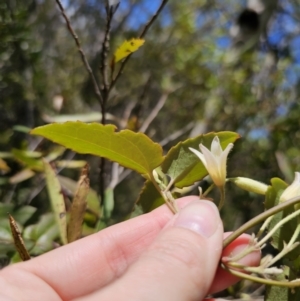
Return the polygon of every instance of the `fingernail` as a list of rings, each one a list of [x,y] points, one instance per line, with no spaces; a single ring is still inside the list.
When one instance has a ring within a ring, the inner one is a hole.
[[[198,200],[200,201],[195,201],[189,204],[180,211],[173,225],[174,226],[185,228],[193,231],[207,238],[211,237],[216,231],[220,222],[220,218],[218,209],[213,202],[202,200]]]

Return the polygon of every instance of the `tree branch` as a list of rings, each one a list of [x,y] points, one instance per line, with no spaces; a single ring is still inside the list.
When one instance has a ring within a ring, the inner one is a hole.
[[[80,54],[83,63],[86,69],[89,74],[93,84],[94,90],[95,93],[101,105],[103,104],[103,100],[98,83],[93,72],[93,71],[88,62],[84,52],[81,46],[81,44],[78,37],[72,27],[69,19],[67,16],[60,0],[56,0],[57,5],[58,5],[62,15],[66,22],[67,27],[73,38],[76,44],[78,51]]]
[[[160,98],[156,105],[146,119],[141,127],[140,126],[139,132],[140,132],[144,133],[148,128],[151,123],[157,115],[164,105],[168,97],[169,93],[164,93]]]

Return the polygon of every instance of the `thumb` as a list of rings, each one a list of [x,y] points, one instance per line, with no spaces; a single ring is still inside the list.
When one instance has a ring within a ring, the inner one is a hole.
[[[105,288],[102,292],[97,294],[98,300],[127,300],[160,301],[170,300],[174,301],[193,300],[202,300],[207,293],[212,283],[222,250],[223,228],[218,210],[214,204],[208,201],[199,200],[190,203],[172,218],[153,243],[128,270],[121,278]],[[97,300],[92,298],[88,300]]]

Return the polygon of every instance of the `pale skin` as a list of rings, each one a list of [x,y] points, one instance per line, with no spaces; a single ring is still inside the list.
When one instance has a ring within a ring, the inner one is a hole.
[[[96,234],[92,235],[28,261],[7,267],[0,272],[0,301],[58,301],[65,300],[88,301],[118,301],[163,301],[168,300],[177,301],[203,301],[206,295],[222,290],[240,280],[218,267],[221,257],[236,253],[247,245],[250,238],[247,234],[242,236],[222,251],[222,241],[224,237],[223,226],[216,207],[207,201],[201,201],[196,197],[186,197],[178,200],[178,207],[182,209],[175,217],[165,205],[149,213],[108,228]],[[258,264],[260,259],[260,252],[253,252],[243,259],[243,263],[254,266]]]

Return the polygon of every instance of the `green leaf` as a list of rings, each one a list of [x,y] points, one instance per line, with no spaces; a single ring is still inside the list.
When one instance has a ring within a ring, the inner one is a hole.
[[[43,164],[41,160],[34,157],[29,156],[27,152],[25,151],[20,150],[16,149],[13,149],[12,152],[15,158],[19,161],[24,164],[28,167],[34,170],[38,171],[42,171],[43,169]]]
[[[7,213],[6,215],[6,219],[1,218],[0,221],[0,255],[4,255],[8,252],[11,251],[15,251],[15,248],[13,239],[8,220]]]
[[[144,185],[139,196],[137,201],[141,206],[143,210],[144,213],[149,212],[160,206],[165,203],[163,198],[157,190],[154,185],[151,181],[147,180]]]
[[[288,187],[288,186],[289,185],[279,178],[272,178],[271,181],[271,186],[269,186],[267,191],[266,193],[265,204],[265,208],[268,209],[269,209],[277,205],[279,201],[280,196],[284,190]]]
[[[13,208],[16,207],[12,204],[8,204],[0,203],[0,220],[3,219],[8,219],[8,214],[9,212],[20,225],[24,225],[27,221],[28,219],[32,217],[32,215],[36,212],[36,208],[28,205],[23,206],[17,209]]]
[[[33,169],[27,168],[26,168],[22,170],[9,178],[9,183],[12,184],[17,184],[26,180],[27,180],[35,175],[35,172],[31,170]]]
[[[51,116],[44,114],[42,116],[43,120],[47,123],[52,123],[56,122],[57,123],[61,123],[69,121],[73,121],[90,122],[100,122],[102,118],[102,114],[98,112],[92,112],[88,113],[78,114],[65,115],[61,115]],[[107,113],[106,115],[105,113],[106,120],[116,120],[117,118],[112,115]]]
[[[30,132],[31,128],[28,127],[23,125],[16,125],[12,127],[13,130],[19,132],[28,134]]]
[[[69,168],[73,169],[82,168],[87,164],[87,162],[83,160],[58,160],[60,161],[56,161],[56,166],[60,168]]]
[[[22,225],[24,225],[32,216],[36,211],[37,210],[35,207],[29,206],[23,206],[18,209],[13,211],[14,212],[10,212],[13,216],[16,221]]]
[[[51,204],[54,215],[59,229],[61,241],[63,244],[67,244],[67,228],[66,211],[65,204],[63,196],[61,192],[61,187],[59,182],[54,171],[51,166],[48,162],[44,161],[44,166],[46,178],[47,189]]]
[[[14,204],[10,203],[0,203],[0,220],[5,219],[9,218],[8,217],[8,213],[11,213],[12,212],[14,208]]]
[[[80,122],[68,122],[61,124],[51,124],[33,129],[30,134],[40,135],[75,151],[79,153],[90,154],[103,157],[116,162],[123,166],[134,170],[141,174],[147,174],[151,173],[153,169],[160,165],[163,161],[162,150],[161,146],[153,141],[145,135],[141,133],[136,133],[129,130],[123,130],[119,132],[115,132],[116,127],[113,125],[103,125],[96,123],[87,124]]]
[[[266,292],[264,300],[267,301],[286,301],[299,300],[297,299],[289,299],[289,293],[290,289],[285,287],[270,286],[266,286]],[[286,281],[286,280],[283,274],[273,277],[278,281]]]
[[[289,242],[296,228],[298,223],[297,218],[295,218],[284,224],[281,228],[276,231],[272,237],[271,245],[278,250],[282,250],[283,246],[283,242]],[[282,193],[289,185],[279,178],[271,178],[271,185],[268,189],[266,195],[265,205],[266,209],[276,206],[279,202],[280,197]],[[274,216],[268,227],[269,231],[275,226],[284,218],[290,214],[294,212],[294,206],[289,207],[284,210],[278,213]],[[289,253],[284,257],[294,260],[298,255],[300,250],[300,246],[299,246]]]
[[[209,149],[210,149],[212,141],[215,136],[219,137],[221,145],[223,149],[230,143],[234,142],[240,137],[237,133],[231,132],[221,132],[217,133],[211,133],[203,135],[180,142],[175,146],[170,149],[165,158],[162,165],[162,171],[170,176],[176,187],[181,188],[189,186],[200,180],[208,174],[204,166],[197,156],[194,155],[189,149],[190,147],[198,150],[201,143]]]
[[[13,238],[11,231],[7,213],[6,214],[5,218],[0,217],[0,257],[7,254],[9,252],[15,252],[16,250]],[[29,251],[32,246],[33,246],[32,242],[30,240],[26,240],[24,239],[25,246]],[[18,224],[19,228],[22,229],[22,225]]]
[[[62,156],[65,150],[65,148],[59,145],[56,145],[56,146],[52,148],[48,154],[44,158],[47,162],[51,162],[55,160],[59,157]]]
[[[53,241],[59,237],[59,233],[55,218],[52,212],[46,214],[41,216],[41,217],[37,224],[31,225],[25,228],[23,234],[24,239],[32,241],[33,246],[29,250],[30,254],[37,255],[42,254],[52,249],[54,245]]]
[[[143,214],[144,213],[141,206],[137,204],[135,204],[133,209],[131,213],[126,217],[126,221],[127,220],[134,218]]]

